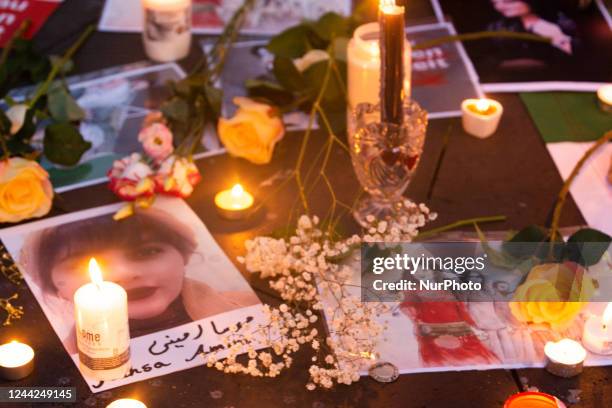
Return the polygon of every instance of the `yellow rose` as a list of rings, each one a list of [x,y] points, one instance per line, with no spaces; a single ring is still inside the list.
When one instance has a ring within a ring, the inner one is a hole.
[[[266,164],[270,162],[276,143],[284,137],[284,128],[281,118],[275,115],[271,106],[256,102],[250,99],[242,97],[236,97],[233,102],[240,108],[232,119],[220,119],[218,127],[219,137],[229,153],[233,156],[244,158],[256,164]]]
[[[594,293],[595,287],[593,280],[589,277],[581,266],[574,263],[567,262],[562,264],[556,263],[538,265],[531,270],[526,280],[514,293],[514,301],[510,303],[510,309],[517,320],[526,323],[546,323],[555,329],[562,329],[571,323]]]
[[[51,210],[53,191],[47,172],[37,163],[33,161],[15,157],[0,163],[0,222],[18,222],[26,219],[44,216]]]

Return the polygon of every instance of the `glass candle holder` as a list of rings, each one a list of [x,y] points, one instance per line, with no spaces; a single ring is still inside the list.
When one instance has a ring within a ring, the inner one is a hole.
[[[360,200],[354,213],[355,219],[362,225],[367,226],[369,215],[381,220],[401,217],[406,211],[403,194],[412,180],[421,158],[428,124],[427,112],[414,101],[406,100],[403,107],[403,124],[382,123],[380,106],[367,103],[359,104],[352,114],[349,123],[349,141],[352,163],[358,179],[368,195]]]

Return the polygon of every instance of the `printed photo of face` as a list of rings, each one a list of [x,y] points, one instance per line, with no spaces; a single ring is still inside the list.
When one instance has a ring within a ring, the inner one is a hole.
[[[164,312],[173,301],[180,295],[184,277],[185,267],[183,255],[173,246],[162,242],[150,241],[137,244],[131,247],[111,247],[94,254],[102,269],[104,280],[115,282],[124,288],[128,295],[128,307],[130,319],[148,319],[159,315]],[[56,263],[51,270],[51,278],[59,296],[70,301],[76,290],[90,280],[87,269],[87,263],[92,254],[74,254]]]

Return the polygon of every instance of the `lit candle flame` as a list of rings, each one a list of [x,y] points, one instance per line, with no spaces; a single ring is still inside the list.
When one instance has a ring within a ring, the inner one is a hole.
[[[380,3],[380,10],[385,14],[397,14],[403,12],[404,8],[397,5],[395,0],[381,0]]]
[[[244,193],[244,188],[240,185],[242,184],[237,184],[232,188],[231,193],[232,197],[238,198],[242,196]]]
[[[476,109],[480,112],[484,112],[488,111],[490,107],[490,103],[488,100],[484,99],[479,99],[476,103]]]
[[[100,268],[95,258],[91,258],[89,262],[89,274],[92,281],[96,286],[100,287],[100,286],[103,282],[102,273]]]
[[[603,317],[603,322],[604,328],[611,324],[612,322],[612,303],[609,303],[604,312]]]

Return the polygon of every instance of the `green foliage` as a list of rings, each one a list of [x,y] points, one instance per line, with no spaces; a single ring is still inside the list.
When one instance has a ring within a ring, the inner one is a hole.
[[[4,98],[11,89],[26,83],[37,83],[45,80],[51,69],[51,63],[49,59],[43,56],[36,51],[32,41],[19,38],[15,40],[12,47],[6,56],[4,63],[0,65],[0,98]]]
[[[31,143],[34,135],[39,127],[46,129],[43,144],[43,153],[51,162],[67,166],[76,165],[84,153],[92,146],[84,140],[78,129],[78,122],[84,118],[85,114],[68,90],[63,81],[56,81],[57,76],[68,72],[72,66],[70,58],[92,31],[91,26],[81,36],[75,45],[69,49],[65,57],[45,57],[36,51],[32,41],[14,37],[3,51],[0,63],[0,98],[3,98],[6,106],[13,106],[19,103],[27,106],[23,125],[17,133],[11,135],[11,124],[4,110],[0,114],[0,152],[2,159],[16,156],[35,157],[41,153],[36,152]],[[34,91],[22,101],[16,101],[8,95],[12,89],[25,83],[37,83]]]
[[[160,109],[173,133],[175,146],[178,154],[188,155],[193,153],[199,145],[206,127],[217,123],[221,113],[223,94],[222,90],[218,87],[218,80],[225,63],[228,48],[235,40],[245,21],[246,15],[253,5],[255,0],[244,0],[242,6],[237,9],[210,51],[205,53],[202,59],[187,77],[179,81],[169,83],[172,96],[164,103]]]
[[[533,260],[533,265],[544,262],[559,262],[571,261],[586,267],[597,264],[612,243],[612,237],[602,232],[588,228],[577,231],[565,241],[561,238],[556,238],[555,242],[550,243],[551,233],[550,229],[535,225],[529,226],[518,232],[510,239],[503,244],[501,252],[493,253],[487,252],[496,265],[503,267],[515,268],[518,264]],[[484,240],[484,235],[479,235],[484,244],[488,246]],[[556,234],[557,237],[562,235]]]
[[[77,103],[66,87],[56,82],[51,88],[47,96],[49,113],[53,119],[58,122],[75,122],[83,120],[85,116],[85,112],[83,110]]]
[[[329,120],[331,127],[335,133],[344,132],[346,125],[346,108],[347,104],[346,85],[346,51],[349,40],[359,23],[355,16],[344,17],[335,13],[327,13],[316,21],[307,21],[288,29],[271,39],[267,48],[275,56],[273,70],[274,78],[260,77],[245,82],[249,96],[279,107],[283,113],[296,110],[310,111],[323,87],[326,73],[329,69],[333,71],[320,101],[320,106]],[[329,60],[319,61],[308,67],[304,72],[300,72],[294,63],[294,59],[301,58],[311,50],[321,50],[329,54]]]
[[[565,258],[572,261],[585,266],[589,266],[597,264],[609,247],[612,241],[612,237],[600,231],[588,228],[586,228],[578,231],[569,238],[564,253]]]
[[[311,50],[316,49],[326,50],[335,39],[342,38],[350,38],[355,28],[360,24],[355,17],[344,17],[335,13],[327,13],[316,21],[306,21],[296,26],[289,28],[271,39],[268,45],[267,49],[277,57],[281,57],[294,59],[302,56]]]
[[[44,154],[49,160],[55,163],[67,166],[73,166],[77,164],[84,153],[91,148],[91,143],[84,140],[82,136],[75,127],[68,123],[61,122],[59,123],[54,123],[46,127],[44,139]]]

